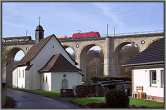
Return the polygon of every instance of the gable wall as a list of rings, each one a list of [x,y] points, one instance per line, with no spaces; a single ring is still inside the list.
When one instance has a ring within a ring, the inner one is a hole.
[[[134,71],[134,78],[133,76],[134,80],[133,78],[134,82],[133,83],[134,91],[131,92],[136,92],[136,86],[143,86],[143,92],[147,93],[145,94],[149,96],[164,97],[164,89],[165,88],[161,87],[161,70],[164,70],[164,68],[152,68],[150,69],[136,69],[132,70]],[[156,70],[157,76],[157,86],[154,86],[156,87],[150,85],[150,70]]]
[[[29,73],[30,75],[29,71],[25,71],[25,89],[30,89],[29,85],[30,81],[29,83],[30,76]]]
[[[81,85],[82,83],[82,76],[76,72],[52,72],[51,83],[52,81],[51,90],[54,91],[60,91],[60,90],[62,86],[62,81],[63,79],[67,79],[68,83],[68,89],[74,89],[72,87],[75,85]],[[66,74],[66,77],[63,77],[64,74]]]
[[[75,64],[74,61],[71,60],[71,59],[63,48],[56,39],[55,37],[52,37],[43,48],[38,54],[30,63],[33,64],[32,68],[30,69],[30,73],[32,73],[31,79],[32,78],[30,82],[31,82],[30,87],[32,87],[32,89],[40,89],[40,79],[41,81],[40,73],[36,72],[39,70],[48,62],[53,55],[61,53],[64,57],[68,59],[68,61],[72,63],[73,65]],[[54,45],[54,49],[53,47]]]
[[[51,73],[49,72],[45,73],[41,73],[41,88],[42,90],[51,91]],[[46,80],[46,76],[47,78],[47,83]],[[43,80],[43,78],[44,78],[44,79]]]
[[[18,74],[17,74],[17,78],[18,78],[18,88],[25,88],[25,68],[26,68],[26,66],[22,66],[22,67],[17,67],[18,70],[17,72]],[[21,73],[19,74],[19,72]],[[23,73],[24,72],[24,73]],[[24,74],[24,75],[23,75]]]

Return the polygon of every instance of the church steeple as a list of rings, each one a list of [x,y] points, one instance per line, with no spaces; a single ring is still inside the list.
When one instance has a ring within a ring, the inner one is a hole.
[[[39,26],[40,24],[40,20],[41,18],[39,16]]]
[[[37,44],[40,40],[44,38],[44,32],[43,28],[40,24],[40,20],[41,18],[39,16],[39,24],[36,28],[35,33],[35,44]]]

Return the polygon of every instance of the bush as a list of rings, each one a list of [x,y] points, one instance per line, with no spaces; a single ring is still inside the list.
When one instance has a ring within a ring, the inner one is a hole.
[[[79,85],[73,86],[73,88],[74,96],[81,97],[91,97],[96,96],[94,97],[98,96],[97,97],[101,96],[100,97],[105,95],[102,93],[102,86],[101,88],[100,84],[92,84],[90,85]]]
[[[114,90],[110,90],[105,93],[105,98],[107,107],[112,108],[127,108],[129,105],[129,99],[128,94],[127,96],[123,90],[119,90],[115,89]]]

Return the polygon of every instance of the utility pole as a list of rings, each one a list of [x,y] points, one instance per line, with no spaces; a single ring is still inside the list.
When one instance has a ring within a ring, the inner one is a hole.
[[[108,28],[109,24],[107,24],[107,37],[108,35]]]
[[[26,37],[27,35],[27,29],[26,31]]]

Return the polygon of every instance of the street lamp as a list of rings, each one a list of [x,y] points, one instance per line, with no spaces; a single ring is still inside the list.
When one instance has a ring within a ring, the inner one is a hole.
[[[97,76],[98,68],[99,66],[105,64],[103,63],[99,64],[96,68],[96,78]]]

